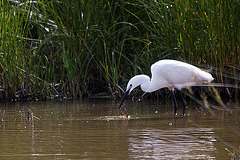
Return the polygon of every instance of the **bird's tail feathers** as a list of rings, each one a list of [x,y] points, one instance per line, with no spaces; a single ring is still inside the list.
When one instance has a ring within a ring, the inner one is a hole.
[[[210,73],[203,71],[201,71],[194,74],[195,81],[196,79],[197,83],[207,83],[213,81],[214,79]]]
[[[214,80],[214,79],[210,73],[203,71],[202,70],[202,74],[205,75],[203,77],[203,81],[210,82]]]

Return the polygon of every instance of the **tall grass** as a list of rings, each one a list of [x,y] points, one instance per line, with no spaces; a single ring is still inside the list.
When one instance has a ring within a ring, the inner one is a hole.
[[[60,0],[47,1],[43,0],[22,2],[0,0],[0,11],[0,99],[16,100],[24,98],[45,98],[49,97],[70,98],[81,98],[85,96],[104,96],[114,94],[115,90],[119,92],[118,84],[124,87],[131,76],[141,73],[150,74],[150,67],[152,63],[164,58],[169,58],[182,60],[199,65],[207,69],[211,68],[216,82],[225,83],[232,83],[238,86],[239,80],[239,23],[239,1],[192,1],[130,0],[126,1],[114,0],[90,0],[86,1],[72,0],[68,1]]]

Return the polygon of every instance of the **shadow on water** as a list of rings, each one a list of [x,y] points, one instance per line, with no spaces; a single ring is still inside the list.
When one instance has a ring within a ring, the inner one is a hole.
[[[121,117],[117,102],[102,100],[100,101],[93,100],[81,102],[79,101],[68,102],[41,102],[21,104],[0,105],[0,159],[81,159],[85,158],[96,159],[106,158],[127,159],[229,159],[231,158],[225,148],[228,148],[231,152],[234,147],[238,149],[240,145],[239,134],[239,124],[232,124],[232,114],[238,115],[239,113],[224,112],[216,110],[216,115],[220,116],[224,122],[220,121],[199,106],[191,102],[187,103],[192,107],[188,107],[186,117],[179,116],[174,118],[173,113],[173,108],[171,104],[156,104],[146,101],[147,102],[134,103],[128,102],[127,108],[131,117],[128,119]],[[31,114],[37,117],[32,120],[27,119],[29,109],[31,109]],[[235,133],[227,127],[226,123],[237,131]]]

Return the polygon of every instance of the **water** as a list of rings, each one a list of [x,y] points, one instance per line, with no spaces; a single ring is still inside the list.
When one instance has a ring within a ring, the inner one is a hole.
[[[58,102],[42,102],[26,103],[22,104],[18,103],[14,104],[0,105],[0,159],[231,159],[226,148],[233,152],[233,148],[239,149],[240,144],[239,135],[239,112],[233,107],[234,112],[225,112],[214,109],[214,113],[219,119],[215,118],[206,110],[195,104],[188,102],[189,107],[186,111],[186,117],[179,116],[175,118],[173,115],[173,108],[171,104],[154,104],[157,102],[147,102],[142,101],[133,103],[129,101],[125,104],[131,117],[130,120],[119,116],[118,103],[108,100],[90,100],[85,102],[76,101]],[[33,121],[27,119],[28,111],[32,113]]]

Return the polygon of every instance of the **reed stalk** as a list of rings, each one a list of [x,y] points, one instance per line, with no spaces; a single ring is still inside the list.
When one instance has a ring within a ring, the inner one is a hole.
[[[85,1],[71,0],[67,2],[62,0],[45,1],[45,0],[23,2],[10,0],[6,1],[1,0],[0,7],[0,90],[0,100],[17,100],[31,97],[42,98],[53,97],[72,98],[93,97],[97,94],[104,95],[113,95],[116,91],[120,92],[118,85],[124,87],[131,76],[143,73],[150,75],[150,68],[151,64],[161,59],[168,58],[181,60],[200,65],[206,69],[211,69],[217,83],[229,83],[238,86],[239,80],[239,32],[240,2],[231,0],[227,1],[193,1],[131,0],[127,1],[113,0],[93,0]],[[230,93],[237,96],[238,90],[229,89]]]

